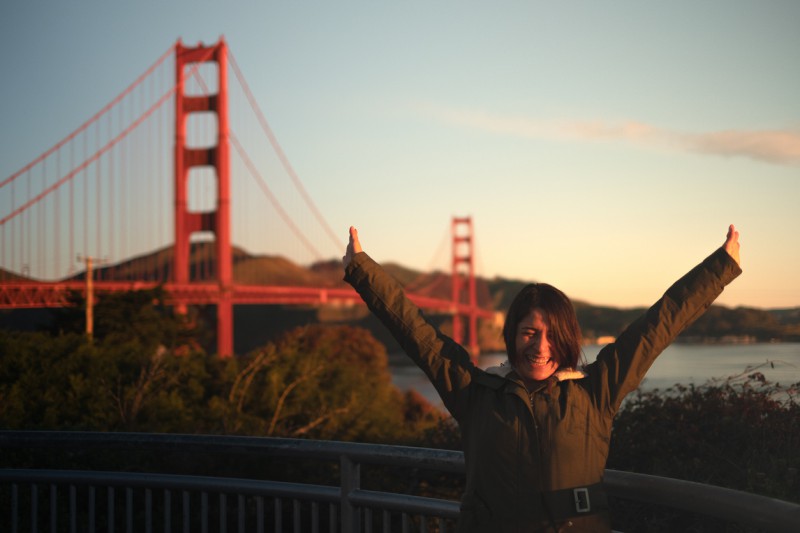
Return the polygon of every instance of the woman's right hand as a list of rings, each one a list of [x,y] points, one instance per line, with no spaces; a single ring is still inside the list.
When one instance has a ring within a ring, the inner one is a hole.
[[[349,241],[346,250],[346,252],[342,259],[344,268],[348,266],[354,255],[362,251],[362,248],[360,244],[357,231],[355,227],[351,226],[349,229]]]

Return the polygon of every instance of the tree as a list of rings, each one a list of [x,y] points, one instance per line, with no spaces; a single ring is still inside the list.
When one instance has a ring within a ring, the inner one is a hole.
[[[184,318],[174,315],[163,306],[163,291],[155,290],[106,295],[96,309],[97,325],[95,340],[91,342],[74,326],[78,321],[69,319],[75,311],[62,313],[68,319],[51,334],[40,332],[0,332],[0,401],[0,420],[8,428],[29,429],[137,430],[170,431],[193,429],[205,395],[207,357],[190,341],[192,333]]]
[[[406,440],[439,422],[441,416],[434,409],[421,406],[419,397],[405,397],[392,385],[385,349],[367,330],[355,327],[314,325],[294,329],[279,339],[245,357],[231,360],[229,370],[232,380],[226,401],[217,398],[212,408],[217,415],[226,433],[340,440],[382,442],[396,442]]]

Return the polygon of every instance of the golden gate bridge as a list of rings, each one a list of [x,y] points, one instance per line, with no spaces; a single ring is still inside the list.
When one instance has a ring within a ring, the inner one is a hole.
[[[234,246],[235,242],[257,242],[275,254],[320,262],[324,257],[317,248],[319,241],[330,243],[333,257],[342,256],[345,238],[333,231],[307,191],[278,142],[223,38],[213,45],[184,46],[180,40],[122,92],[86,122],[28,164],[0,182],[0,309],[68,306],[68,295],[75,291],[90,299],[96,294],[164,287],[169,303],[182,313],[191,305],[215,305],[217,312],[217,354],[233,356],[233,306],[246,304],[351,305],[361,303],[355,291],[343,285],[293,286],[257,283],[252,273],[258,262]],[[471,219],[454,217],[451,224],[452,251],[450,299],[409,291],[409,297],[424,309],[453,315],[453,336],[477,354],[477,318],[490,318],[493,312],[478,305],[474,267],[474,242]],[[280,183],[272,178],[281,173],[291,178]],[[84,264],[82,273],[78,268],[78,257]]]

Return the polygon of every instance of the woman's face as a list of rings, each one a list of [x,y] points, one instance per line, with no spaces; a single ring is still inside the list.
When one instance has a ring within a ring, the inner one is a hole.
[[[516,353],[514,368],[525,382],[541,381],[547,379],[557,370],[558,366],[556,354],[551,352],[551,347],[548,337],[548,325],[546,313],[541,308],[535,308],[518,323],[516,333]]]

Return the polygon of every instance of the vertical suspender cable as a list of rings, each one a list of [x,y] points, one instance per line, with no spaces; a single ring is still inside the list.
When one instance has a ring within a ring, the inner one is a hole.
[[[142,149],[139,130],[138,129],[131,132],[132,169],[132,176],[137,189],[135,193],[140,200],[140,204],[144,203],[148,197],[145,182],[146,172],[144,168]],[[148,217],[144,215],[144,210],[140,209],[136,209],[133,218],[133,233],[136,237],[134,240],[136,253],[141,253],[140,247],[142,236],[147,234],[149,226]],[[132,92],[130,97],[131,101],[131,117],[139,117],[141,113],[141,86],[138,86],[136,91]],[[152,267],[152,258],[143,258],[144,280],[150,279],[150,270]]]
[[[10,278],[10,273],[14,268],[14,231],[15,221],[12,221],[9,231],[11,235],[11,239],[6,239],[6,229],[5,225],[2,225],[3,235],[3,255],[2,262],[4,273],[3,272],[4,280],[6,275],[5,271],[7,270]],[[15,184],[12,183],[10,195],[10,209],[14,209],[15,188]],[[9,256],[9,262],[6,262],[5,252],[6,250],[6,242],[8,242],[10,251]]]
[[[42,205],[37,205],[38,215],[36,238],[38,243],[37,250],[37,275],[40,279],[44,279],[45,266],[44,257],[44,250],[46,235],[45,227],[46,223],[46,213],[47,209],[44,206],[46,199],[42,203]],[[42,163],[41,177],[42,189],[47,188],[47,158]]]
[[[153,162],[156,158],[154,152],[158,148],[154,146],[153,123],[153,116],[148,121],[147,127],[143,131],[148,142],[146,165],[148,169],[147,172],[151,180],[157,184],[158,181]],[[154,252],[157,250],[158,234],[159,231],[157,213],[152,213],[149,218],[152,220],[152,225],[150,230],[147,234],[147,243],[146,247]],[[148,80],[147,89],[147,100],[148,104],[154,100],[153,83],[153,76]],[[160,264],[157,253],[153,253],[156,271],[155,276],[157,280],[161,280],[160,273]],[[147,200],[157,207],[158,189],[157,185]]]
[[[94,221],[96,233],[96,253],[98,258],[102,257],[101,228],[101,159],[98,159],[95,163],[95,180],[96,184],[95,197],[95,219]],[[100,146],[100,125],[99,122],[95,124],[95,151],[99,150]],[[98,280],[102,280],[102,273],[98,271],[96,278]]]
[[[21,220],[17,221],[15,218],[13,228],[20,237],[15,238],[15,232],[12,230],[11,241],[11,265],[19,272],[19,265],[17,261],[17,248],[14,243],[22,243],[21,233],[19,233],[19,227]],[[16,195],[16,183],[12,184],[11,203],[11,209],[14,209],[16,205],[15,199]]]
[[[141,129],[143,152],[143,161],[144,173],[147,177],[148,189],[148,193],[146,196],[147,202],[153,202],[158,193],[153,189],[152,184],[154,180],[154,176],[152,170],[152,123],[149,118],[147,122]],[[152,244],[155,240],[155,236],[157,229],[155,222],[155,218],[152,213],[148,213],[148,226],[147,230],[143,232],[145,250],[153,250],[156,248]],[[140,103],[145,102],[141,107],[146,107],[152,101],[151,78],[146,87],[144,84],[140,89]],[[153,273],[154,279],[159,280],[159,271],[158,254],[151,253],[153,265]]]
[[[145,202],[152,197],[149,187],[149,178],[147,170],[147,164],[144,156],[147,150],[147,144],[141,131],[137,129],[132,136],[134,147],[134,161],[135,167],[134,174],[136,183],[140,184],[137,192]],[[139,209],[134,217],[137,238],[137,243],[141,249],[142,243],[149,239],[148,235],[152,230],[152,220],[147,216],[145,210]],[[134,102],[134,117],[142,116],[143,102],[142,89],[140,85],[131,97]],[[156,263],[157,259],[151,254],[146,261],[145,279],[152,279],[153,274],[157,269]]]
[[[69,199],[68,232],[69,230],[69,252],[67,256],[67,276],[71,275],[73,271],[73,267],[75,259],[74,246],[74,180],[70,180]],[[74,142],[70,142],[70,161],[69,165],[70,171],[74,166]]]
[[[14,238],[14,233],[12,230],[11,247],[12,253],[11,262],[12,266],[16,265],[17,272],[19,271],[19,267],[16,261],[16,248],[14,245],[15,241],[21,244],[22,240],[20,232],[20,238]],[[14,209],[16,204],[15,202],[16,192],[16,183],[12,184],[11,204],[11,208]],[[14,220],[14,225],[13,229],[17,230],[19,233],[19,221]]]
[[[23,259],[22,269],[23,273],[29,273],[30,257],[30,250],[31,246],[29,242],[26,242],[31,238],[29,234],[31,230],[30,229],[31,224],[30,217],[31,219],[30,211],[26,211],[25,222],[23,229],[23,235],[25,239],[24,246],[22,252],[22,261]],[[29,202],[31,198],[31,193],[30,189],[31,179],[30,170],[26,174],[26,186],[27,202]]]
[[[29,213],[25,213],[20,218],[20,227],[19,236],[20,234],[19,243],[20,243],[19,250],[19,271],[20,275],[24,271],[24,267],[26,259],[26,248],[25,243],[27,236],[25,231],[27,226],[26,221]],[[27,173],[26,171],[25,187],[28,187]],[[19,191],[23,195],[28,192]]]
[[[89,199],[88,191],[89,187],[89,165],[82,170],[84,190],[84,200],[82,208],[84,221],[83,222],[83,231],[84,235],[82,255],[90,256],[91,252],[89,248],[89,236],[88,231],[89,225],[88,221]],[[83,147],[84,149],[83,160],[88,162],[88,150],[87,146],[88,140],[88,133],[83,134]]]
[[[6,271],[10,270],[9,266],[6,262],[6,228],[4,224],[0,229],[0,265],[2,265],[2,268],[0,268],[0,281],[6,281],[7,276]]]
[[[113,238],[115,225],[114,222],[114,181],[115,177],[114,166],[114,151],[118,148],[114,145],[108,153],[108,169],[109,174],[108,179],[109,186],[108,199],[108,220],[106,227],[108,242],[108,260],[113,263],[115,259]],[[108,113],[108,136],[113,139],[113,133],[112,114]],[[113,278],[114,269],[108,268],[112,280]]]
[[[120,247],[120,259],[128,257],[127,240],[127,201],[128,201],[126,177],[127,177],[126,168],[127,163],[126,150],[126,143],[121,143],[119,157],[120,187],[120,211],[118,236]],[[124,123],[124,103],[121,102],[118,110],[120,129]],[[133,270],[129,266],[128,273],[128,278]]]
[[[155,205],[155,198],[157,194],[153,187],[152,156],[152,140],[149,129],[151,124],[145,124],[135,137],[137,159],[137,181],[140,185],[138,192],[150,208]],[[156,240],[157,226],[157,220],[151,210],[146,211],[133,209],[137,212],[134,218],[134,224],[137,229],[136,232],[140,239],[140,245],[146,250],[154,250],[152,243]],[[147,253],[147,279],[159,281],[159,256],[154,253]],[[148,98],[146,87],[142,86],[137,96],[138,115],[147,104]]]
[[[166,180],[166,173],[164,173],[164,148],[162,142],[161,130],[164,126],[164,110],[159,108],[156,124],[156,144],[158,152],[156,174],[159,178],[159,183],[163,185],[158,188],[156,195],[156,214],[157,212],[156,226],[158,229],[158,241],[159,245],[164,245],[164,203],[165,199],[162,193],[164,188],[163,184]],[[159,93],[163,88],[163,69],[158,71]],[[162,277],[158,279],[167,279],[166,272],[162,272]]]
[[[62,195],[58,195],[55,199],[53,233],[55,237],[54,248],[54,280],[60,277],[62,252],[62,235],[65,225],[60,223],[60,207]],[[59,150],[56,156],[56,176],[61,177],[61,150]]]
[[[0,281],[6,281],[6,271],[11,270],[6,262],[6,229],[5,225],[0,227]]]

